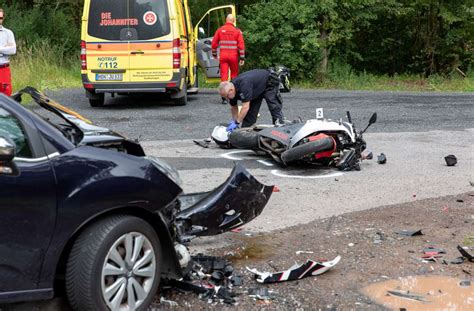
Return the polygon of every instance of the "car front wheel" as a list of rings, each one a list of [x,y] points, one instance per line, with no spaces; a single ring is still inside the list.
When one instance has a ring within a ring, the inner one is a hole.
[[[136,217],[124,215],[118,215],[100,221],[83,231],[75,242],[69,258],[66,273],[66,286],[68,298],[71,305],[75,310],[146,310],[153,299],[159,285],[161,270],[161,248],[159,239],[154,229],[145,221]]]

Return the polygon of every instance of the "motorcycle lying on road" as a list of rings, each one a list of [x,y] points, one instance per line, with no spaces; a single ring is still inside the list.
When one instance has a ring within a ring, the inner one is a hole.
[[[347,111],[347,122],[341,120],[337,121],[326,119],[311,119],[304,122],[300,120],[280,126],[258,125],[253,127],[234,130],[228,137],[228,143],[233,147],[241,149],[248,149],[269,155],[277,162],[285,166],[295,163],[300,163],[314,165],[334,166],[343,171],[360,170],[360,163],[363,158],[371,159],[371,153],[367,157],[362,154],[366,147],[366,143],[362,136],[365,132],[377,119],[377,114],[373,113],[368,124],[364,130],[357,132],[352,121],[351,114]]]

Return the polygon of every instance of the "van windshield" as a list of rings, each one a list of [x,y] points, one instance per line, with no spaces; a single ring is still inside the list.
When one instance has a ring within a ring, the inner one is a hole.
[[[128,41],[131,40],[147,40],[164,36],[170,33],[170,24],[167,0],[91,0],[90,5],[88,21],[88,34],[99,39]]]

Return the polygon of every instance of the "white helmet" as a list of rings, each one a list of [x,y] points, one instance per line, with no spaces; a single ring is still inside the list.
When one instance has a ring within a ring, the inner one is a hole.
[[[227,127],[222,125],[219,125],[214,128],[212,133],[211,136],[213,140],[217,143],[219,147],[226,149],[231,148],[231,146],[229,140],[229,132],[227,132]]]

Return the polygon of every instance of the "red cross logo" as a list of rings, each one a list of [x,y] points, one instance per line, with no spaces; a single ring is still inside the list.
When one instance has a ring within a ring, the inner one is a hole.
[[[157,16],[154,12],[150,11],[149,11],[145,13],[143,17],[143,20],[145,24],[150,26],[155,24],[157,20]]]

